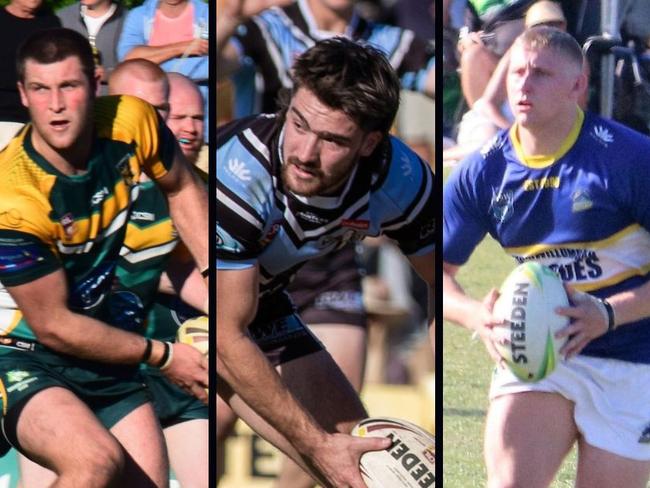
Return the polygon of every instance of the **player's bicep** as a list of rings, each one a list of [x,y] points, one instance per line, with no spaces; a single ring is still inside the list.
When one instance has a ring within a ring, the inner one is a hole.
[[[62,267],[34,280],[18,285],[5,287],[8,292],[38,338],[42,340],[43,336],[51,331],[53,327],[60,327],[63,323],[62,317],[69,312],[67,301],[68,297],[65,274]]]

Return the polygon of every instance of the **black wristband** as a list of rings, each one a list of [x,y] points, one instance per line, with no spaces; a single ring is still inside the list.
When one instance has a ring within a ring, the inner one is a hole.
[[[150,338],[145,338],[146,340],[146,346],[142,357],[141,362],[145,363],[150,359],[152,351],[153,346],[153,342]]]
[[[164,351],[162,356],[160,360],[155,366],[155,367],[160,368],[167,363],[170,353],[170,344],[167,342],[163,342],[164,347]]]
[[[615,327],[615,320],[614,311],[612,305],[605,299],[600,299],[601,302],[604,306],[607,312],[608,320],[608,327],[607,332],[608,332],[612,331]]]

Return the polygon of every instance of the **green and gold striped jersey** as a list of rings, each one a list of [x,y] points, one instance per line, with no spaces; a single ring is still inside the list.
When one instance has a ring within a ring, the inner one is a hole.
[[[31,143],[31,125],[27,125],[0,155],[0,294],[0,335],[35,340],[34,334],[5,288],[27,283],[61,268],[65,272],[69,293],[69,306],[71,310],[110,322],[109,296],[114,284],[115,270],[124,241],[131,208],[140,188],[137,182],[144,170],[155,180],[165,176],[173,163],[175,146],[174,137],[150,105],[135,97],[113,96],[98,98],[95,103],[93,121],[95,134],[86,173],[72,176],[65,175],[51,165],[35,151]]]

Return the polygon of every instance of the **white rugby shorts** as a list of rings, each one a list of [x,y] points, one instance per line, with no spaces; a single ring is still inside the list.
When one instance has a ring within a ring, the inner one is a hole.
[[[492,380],[490,391],[490,400],[505,394],[533,391],[557,393],[575,403],[574,418],[577,428],[587,442],[591,445],[626,458],[643,461],[650,461],[650,365],[580,355],[567,361],[559,361],[555,371],[546,378],[538,382],[530,383],[522,382],[507,369],[497,368]]]

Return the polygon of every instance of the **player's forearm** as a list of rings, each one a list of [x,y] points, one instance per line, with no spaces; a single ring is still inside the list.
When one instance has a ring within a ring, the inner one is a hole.
[[[146,341],[144,337],[109,325],[96,319],[67,310],[52,311],[48,322],[43,326],[35,328],[36,336],[40,343],[59,353],[68,355],[82,359],[115,364],[136,364],[142,361],[146,346]],[[153,341],[151,360],[160,360],[163,354],[164,346],[160,341]]]
[[[257,346],[245,334],[226,335],[221,332],[228,327],[220,322],[217,332],[217,371],[220,377],[258,414],[279,432],[301,453],[309,455],[311,450],[323,440],[326,434],[306,410],[302,407],[285,386],[280,377]]]
[[[631,323],[650,316],[650,282],[634,289],[619,293],[606,298],[614,310],[615,326],[617,328],[626,324]]]
[[[443,271],[443,315],[444,319],[451,321],[468,329],[473,330],[471,323],[471,319],[476,315],[477,311],[481,304],[476,300],[468,296],[452,275]]]
[[[185,41],[159,46],[149,46],[143,45],[137,46],[127,53],[124,60],[143,58],[157,64],[160,64],[170,59],[182,56],[190,41]]]

